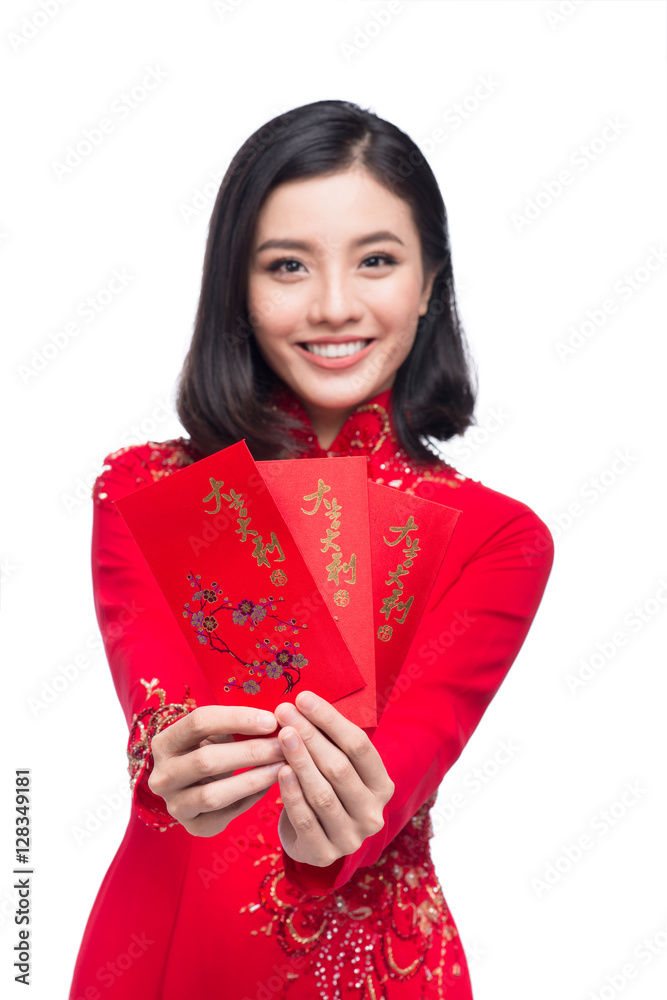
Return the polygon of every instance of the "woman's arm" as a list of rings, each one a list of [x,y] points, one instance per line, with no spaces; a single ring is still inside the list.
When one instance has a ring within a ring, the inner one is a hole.
[[[219,706],[170,609],[140,551],[113,502],[177,468],[178,449],[173,442],[120,450],[104,459],[107,467],[93,487],[94,511],[92,547],[92,567],[95,608],[116,690],[129,726],[128,755],[134,810],[149,827],[161,831],[179,823],[195,836],[213,836],[262,797],[275,780],[284,758],[276,740],[265,739],[277,726],[273,714],[248,708]],[[234,734],[262,737],[236,742]]]
[[[448,579],[448,569],[440,574],[401,671],[398,684],[371,739],[395,788],[383,811],[384,825],[380,831],[366,838],[357,850],[325,868],[296,861],[282,847],[286,876],[302,890],[319,894],[342,887],[358,868],[375,863],[392,840],[439,785],[444,775],[458,758],[520,650],[543,595],[553,560],[553,542],[547,526],[526,506],[507,499],[513,514],[470,555],[455,580]],[[298,730],[310,725],[304,717],[302,722],[290,723]]]
[[[191,713],[197,707],[215,705],[215,698],[147,564],[113,502],[174,469],[175,450],[166,443],[119,450],[105,459],[105,469],[93,486],[92,574],[95,608],[114,684],[130,730],[127,750],[134,809],[148,826],[161,831],[178,823],[167,810],[164,798],[152,791],[148,783],[153,767],[152,740],[160,732]],[[231,753],[233,746],[229,750],[208,748],[203,754]]]

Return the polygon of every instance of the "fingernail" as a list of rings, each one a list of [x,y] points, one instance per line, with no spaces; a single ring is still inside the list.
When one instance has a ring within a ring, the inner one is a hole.
[[[257,715],[257,724],[259,728],[268,731],[273,731],[276,727],[276,719],[272,713],[262,712]]]
[[[290,704],[288,703],[280,706],[279,713],[282,725],[289,724],[295,721],[297,717],[296,709]]]
[[[316,704],[315,698],[312,694],[307,692],[301,695],[299,699],[299,704],[304,710],[309,711],[314,709]]]
[[[289,733],[283,740],[285,747],[290,750],[295,750],[298,746],[298,737],[296,733]]]

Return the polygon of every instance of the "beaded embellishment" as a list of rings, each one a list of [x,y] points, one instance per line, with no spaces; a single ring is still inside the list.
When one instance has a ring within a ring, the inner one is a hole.
[[[347,419],[328,451],[320,447],[304,407],[294,393],[284,385],[274,389],[274,409],[282,409],[300,417],[304,428],[292,430],[291,434],[307,446],[306,457],[335,457],[359,454],[367,456],[368,478],[376,483],[400,489],[413,496],[418,485],[425,484],[420,495],[427,499],[431,498],[433,484],[443,484],[453,489],[459,487],[467,478],[445,462],[418,462],[410,458],[400,445],[394,431],[390,415],[386,407],[379,402],[372,402],[359,405]],[[390,391],[386,390],[376,397],[389,404]]]
[[[304,958],[304,974],[314,975],[318,997],[335,1000],[354,995],[359,1000],[387,1000],[386,984],[390,981],[405,981],[418,977],[424,988],[435,985],[438,996],[445,996],[443,985],[461,980],[462,960],[457,929],[447,907],[433,866],[428,842],[433,833],[429,812],[435,800],[435,792],[399,833],[374,865],[358,869],[353,878],[340,889],[321,897],[303,893],[286,879],[281,856],[275,852],[265,854],[254,863],[270,866],[259,885],[258,900],[241,908],[240,914],[254,914],[261,910],[269,919],[259,927],[250,930],[250,935],[274,935],[285,952],[293,958]],[[287,997],[290,984],[300,976],[293,973],[284,985],[283,996]]]
[[[101,504],[109,499],[105,485],[105,475],[113,469],[112,463],[132,472],[137,487],[156,481],[173,472],[196,461],[199,456],[184,437],[160,442],[150,441],[143,445],[123,447],[106,456],[104,465],[93,486],[92,497],[95,502]]]
[[[151,744],[155,735],[167,726],[184,716],[197,707],[195,700],[191,697],[189,687],[185,685],[185,697],[182,703],[167,703],[165,690],[158,686],[159,680],[155,677],[149,682],[141,677],[141,682],[146,689],[146,703],[139,713],[134,714],[129,734],[127,753],[129,763],[130,787],[133,792],[138,781],[145,773],[146,778],[152,772]],[[161,831],[177,824],[177,820],[169,821],[168,814],[164,809],[155,814],[162,821],[154,826]],[[158,699],[158,706],[148,704],[156,695]]]
[[[443,484],[453,489],[458,487],[467,479],[464,475],[443,464],[438,464],[432,467],[436,471],[435,475],[430,468],[419,466],[412,468],[395,469],[395,471],[402,471],[417,477],[410,483],[405,486],[403,478],[393,480],[386,482],[384,477],[374,477],[373,482],[397,488],[410,495],[416,495],[416,488],[423,483],[428,484],[419,495],[426,499],[430,499],[432,491],[430,484]],[[400,460],[400,451],[394,455]],[[380,468],[385,469],[387,464],[381,464]],[[403,454],[405,462],[408,457]],[[437,471],[443,473],[439,475]]]

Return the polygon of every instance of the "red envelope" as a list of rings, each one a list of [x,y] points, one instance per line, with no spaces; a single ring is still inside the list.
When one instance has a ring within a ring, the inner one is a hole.
[[[400,671],[431,592],[460,514],[458,510],[369,481],[369,511],[371,527],[371,553],[373,568],[377,718],[379,719],[394,689]]]
[[[365,457],[332,457],[324,458],[258,462],[257,466],[295,539],[316,582],[319,592],[314,601],[305,602],[302,614],[325,605],[329,608],[366,683],[365,687],[336,701],[336,708],[352,721],[363,727],[377,725],[376,708],[375,641],[373,634],[373,591],[368,499],[367,461]]]
[[[362,456],[258,462],[257,467],[268,485],[317,582],[322,600],[332,610],[367,686],[336,701],[336,708],[362,728],[375,728],[392,691],[443,560],[460,511],[367,480],[367,460]],[[355,554],[356,580],[350,585],[351,574],[340,578],[334,571],[349,564]],[[340,559],[333,559],[331,543],[340,545]]]
[[[144,556],[220,704],[247,704],[272,711],[281,701],[294,701],[299,690],[311,689],[331,702],[363,687],[365,682],[325,602],[314,615],[307,612],[307,604],[321,592],[300,550],[254,462],[245,442],[241,441],[126,496],[115,503]]]

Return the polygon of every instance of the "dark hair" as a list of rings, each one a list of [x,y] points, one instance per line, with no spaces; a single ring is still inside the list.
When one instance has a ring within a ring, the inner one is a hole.
[[[419,318],[413,348],[396,372],[392,394],[392,417],[401,446],[411,458],[433,463],[439,458],[421,438],[444,441],[472,426],[476,392],[473,369],[456,306],[445,204],[432,170],[414,142],[396,126],[348,101],[323,100],[292,109],[274,118],[249,137],[234,156],[220,186],[209,225],[200,296],[191,344],[179,380],[176,411],[194,446],[204,457],[244,438],[255,460],[301,455],[302,451],[288,429],[302,426],[295,417],[269,405],[271,387],[282,382],[265,361],[258,348],[247,311],[247,270],[257,217],[268,194],[282,182],[337,172],[359,164],[410,206],[420,236],[424,273],[436,271],[426,315]]]

